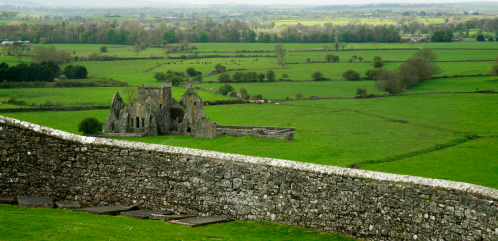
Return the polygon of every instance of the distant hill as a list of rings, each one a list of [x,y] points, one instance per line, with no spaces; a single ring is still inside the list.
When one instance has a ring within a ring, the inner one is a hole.
[[[20,0],[13,1],[11,0],[0,0],[0,5],[9,5],[16,6],[33,7],[41,7],[45,6],[45,5],[38,3],[30,1]]]

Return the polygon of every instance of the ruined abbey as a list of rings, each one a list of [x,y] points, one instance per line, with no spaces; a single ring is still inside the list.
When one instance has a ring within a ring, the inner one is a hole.
[[[138,86],[137,97],[133,99],[129,105],[125,106],[123,101],[117,90],[115,94],[111,106],[110,113],[106,121],[106,133],[99,134],[100,136],[119,137],[136,137],[166,135],[194,135],[199,138],[213,138],[223,135],[229,135],[234,137],[238,137],[251,135],[257,138],[267,138],[293,140],[293,134],[294,128],[270,127],[234,126],[218,125],[205,116],[204,109],[204,102],[193,88],[188,88],[179,101],[172,97],[172,86],[169,82],[159,86]]]

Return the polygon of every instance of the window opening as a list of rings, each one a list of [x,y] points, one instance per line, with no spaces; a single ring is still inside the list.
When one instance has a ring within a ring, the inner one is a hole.
[[[139,128],[140,127],[139,118],[140,117],[136,117],[136,127]]]
[[[187,132],[191,132],[191,127],[188,127],[187,130]]]
[[[133,117],[131,120],[131,127],[133,127]]]
[[[144,127],[144,118],[142,118],[142,127]]]

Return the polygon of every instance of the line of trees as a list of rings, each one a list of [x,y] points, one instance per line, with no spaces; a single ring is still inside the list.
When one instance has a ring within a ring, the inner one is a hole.
[[[230,76],[230,74],[226,72],[221,73],[218,77],[218,80],[223,83],[232,82],[247,82],[258,81],[262,82],[266,79],[265,78],[269,81],[276,81],[276,75],[273,70],[268,70],[266,74],[262,73],[258,73],[254,71],[242,72],[234,72],[232,76]],[[285,80],[289,78],[288,74],[283,74],[281,78],[278,80]]]
[[[418,51],[410,58],[398,66],[398,70],[385,70],[380,67],[367,71],[366,75],[367,79],[376,80],[375,87],[381,91],[385,91],[388,95],[404,89],[408,89],[419,84],[419,82],[431,79],[431,76],[442,71],[435,63],[438,57],[431,49],[423,49]]]
[[[59,65],[53,61],[45,61],[47,62],[35,63],[27,64],[23,63],[13,66],[9,66],[7,63],[3,62],[0,65],[0,81],[15,82],[32,82],[36,81],[53,82],[55,77],[59,75],[60,71]]]

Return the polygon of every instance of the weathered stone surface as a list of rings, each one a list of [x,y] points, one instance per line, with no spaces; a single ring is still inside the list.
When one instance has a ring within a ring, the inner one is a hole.
[[[466,183],[368,171],[275,159],[255,157],[177,147],[80,136],[45,127],[0,116],[0,196],[24,196],[31,195],[52,197],[61,200],[75,200],[86,206],[139,205],[147,209],[167,209],[179,213],[198,215],[217,215],[237,220],[259,220],[306,227],[322,231],[337,232],[373,240],[393,240],[412,239],[416,236],[418,240],[498,240],[498,190]]]
[[[229,221],[225,218],[216,216],[210,216],[206,217],[199,217],[191,218],[176,220],[169,221],[169,223],[193,227],[197,227],[202,226],[219,223],[223,223]]]
[[[122,216],[139,219],[149,219],[149,216],[154,214],[159,215],[170,215],[174,213],[170,211],[152,210],[135,210],[133,211],[121,212],[120,216],[121,215]]]
[[[177,220],[189,218],[195,217],[195,215],[167,215],[155,214],[151,214],[150,216],[149,214],[149,219],[154,220],[168,221],[173,220]]]
[[[56,208],[63,209],[74,209],[81,208],[81,206],[78,202],[74,201],[66,200],[62,200],[64,201],[57,201],[55,202]]]
[[[53,208],[54,206],[54,202],[53,204],[52,198],[48,197],[25,196],[17,196],[18,202],[20,208]]]
[[[125,212],[129,211],[136,210],[139,208],[135,206],[103,206],[101,207],[90,207],[86,208],[74,209],[71,211],[76,212],[84,212],[96,214],[101,215],[117,215],[121,213],[121,212]]]
[[[14,197],[0,197],[0,204],[16,204]]]

